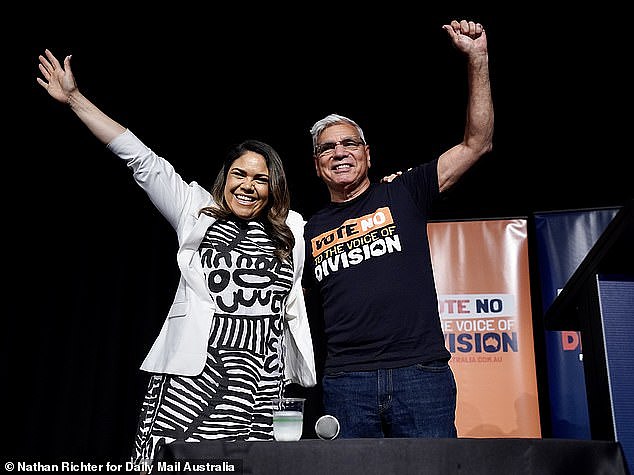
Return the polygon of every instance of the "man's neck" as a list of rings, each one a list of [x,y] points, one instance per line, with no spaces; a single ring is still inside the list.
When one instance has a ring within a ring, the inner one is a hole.
[[[369,188],[370,184],[370,180],[366,178],[361,184],[354,186],[343,187],[334,189],[330,189],[330,194],[331,202],[340,203],[346,202],[351,200],[357,197]]]

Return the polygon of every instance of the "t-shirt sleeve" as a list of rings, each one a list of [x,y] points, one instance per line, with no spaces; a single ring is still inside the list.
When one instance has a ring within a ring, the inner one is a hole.
[[[438,183],[437,159],[419,165],[404,173],[396,179],[408,190],[417,206],[427,214],[433,202],[437,200],[440,194]]]

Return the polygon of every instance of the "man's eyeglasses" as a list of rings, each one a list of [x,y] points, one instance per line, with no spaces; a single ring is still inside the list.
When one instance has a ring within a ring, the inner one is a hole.
[[[348,138],[340,141],[334,142],[327,142],[320,144],[315,147],[315,155],[320,158],[324,158],[332,156],[334,154],[336,146],[340,144],[346,151],[357,151],[360,147],[366,145],[364,141],[360,139],[356,139]]]

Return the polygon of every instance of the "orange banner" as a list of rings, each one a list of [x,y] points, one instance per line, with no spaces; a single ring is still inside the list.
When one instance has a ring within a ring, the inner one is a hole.
[[[459,437],[541,437],[533,338],[527,239],[527,223],[525,219],[496,220],[489,220],[429,223],[428,227],[432,260],[438,295],[440,313],[446,345],[452,355],[451,364],[455,374],[458,389],[456,423]]]

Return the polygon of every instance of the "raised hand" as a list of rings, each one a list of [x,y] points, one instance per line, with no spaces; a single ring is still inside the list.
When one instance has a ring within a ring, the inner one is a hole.
[[[485,53],[487,52],[487,40],[484,28],[481,24],[472,21],[462,20],[459,22],[453,19],[449,25],[443,25],[443,29],[448,33],[454,45],[458,50],[467,55]]]
[[[55,99],[60,102],[68,102],[70,94],[78,88],[70,66],[70,62],[71,56],[66,56],[64,60],[63,67],[54,55],[46,48],[45,53],[46,57],[42,55],[38,57],[40,62],[39,67],[44,79],[38,77],[37,82],[46,89],[49,94]]]

